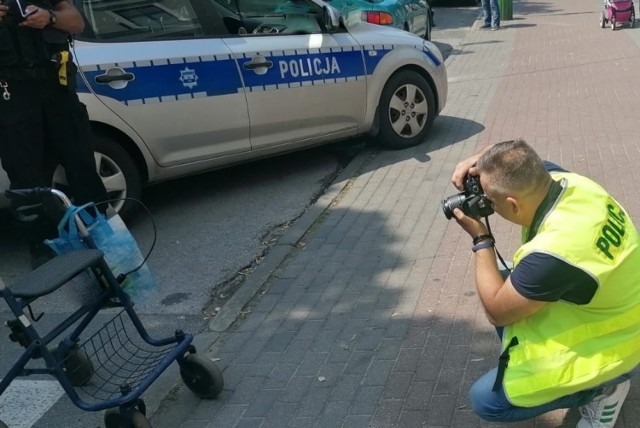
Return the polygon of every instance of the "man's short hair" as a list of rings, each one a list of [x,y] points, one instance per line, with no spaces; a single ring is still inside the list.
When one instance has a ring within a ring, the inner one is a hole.
[[[481,155],[476,164],[480,175],[484,174],[488,176],[491,187],[494,191],[504,196],[526,193],[546,184],[550,176],[542,160],[535,150],[522,139],[516,139],[497,143]]]

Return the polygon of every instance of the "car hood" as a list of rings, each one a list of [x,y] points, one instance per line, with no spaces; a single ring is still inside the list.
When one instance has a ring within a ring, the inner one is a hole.
[[[444,58],[439,48],[434,44],[414,34],[392,27],[385,27],[360,21],[356,21],[351,23],[345,23],[349,32],[361,46],[368,46],[373,45],[375,46],[384,45],[421,47],[433,53],[437,58],[436,63],[444,63]]]

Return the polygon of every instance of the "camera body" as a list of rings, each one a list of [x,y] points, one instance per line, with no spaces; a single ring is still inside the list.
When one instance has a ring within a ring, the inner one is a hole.
[[[453,216],[453,211],[457,208],[461,209],[467,216],[474,217],[486,217],[494,213],[491,203],[485,196],[478,177],[467,175],[464,180],[464,192],[459,193],[446,198],[442,202],[442,207],[445,217],[450,220]]]

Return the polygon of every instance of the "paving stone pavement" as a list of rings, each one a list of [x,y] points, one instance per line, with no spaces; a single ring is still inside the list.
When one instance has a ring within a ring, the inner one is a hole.
[[[439,201],[457,191],[448,182],[456,162],[488,143],[523,136],[545,158],[600,181],[637,219],[640,215],[639,176],[640,147],[640,97],[637,80],[640,63],[640,29],[600,29],[597,23],[602,3],[596,0],[515,0],[513,20],[503,21],[500,31],[485,31],[474,25],[446,61],[449,78],[448,106],[436,120],[426,143],[406,151],[365,151],[359,167],[243,310],[239,320],[213,344],[211,351],[224,371],[225,389],[215,401],[199,400],[183,388],[173,392],[151,419],[156,428],[226,427],[347,427],[482,427],[503,426],[480,421],[469,408],[467,392],[474,380],[496,364],[499,345],[493,328],[485,319],[475,291],[469,238],[442,215]],[[492,215],[491,222],[500,252],[508,258],[518,246],[519,229]],[[512,427],[573,427],[578,419],[577,410],[561,410]],[[629,428],[640,426],[640,382],[633,384],[617,426]]]

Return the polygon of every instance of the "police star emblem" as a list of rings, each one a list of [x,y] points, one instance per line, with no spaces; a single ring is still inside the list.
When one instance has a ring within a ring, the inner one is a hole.
[[[198,77],[194,70],[187,67],[185,69],[180,71],[180,77],[179,79],[182,83],[184,87],[189,87],[187,88],[192,89],[197,85]]]

